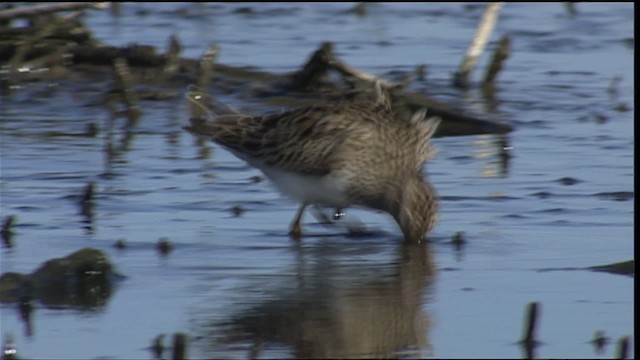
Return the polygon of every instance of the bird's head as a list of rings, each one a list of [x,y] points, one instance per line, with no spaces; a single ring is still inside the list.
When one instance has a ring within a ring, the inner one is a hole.
[[[435,225],[438,215],[438,197],[435,190],[421,174],[416,174],[408,179],[399,193],[400,194],[395,212],[392,214],[403,232],[405,240],[411,242],[420,242],[424,237]]]

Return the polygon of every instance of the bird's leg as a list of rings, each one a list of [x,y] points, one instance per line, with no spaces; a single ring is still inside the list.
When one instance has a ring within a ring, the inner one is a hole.
[[[289,234],[291,238],[295,240],[299,240],[301,236],[301,232],[302,233],[300,224],[304,211],[308,205],[309,204],[303,203],[302,203],[298,209],[298,210],[291,225]]]

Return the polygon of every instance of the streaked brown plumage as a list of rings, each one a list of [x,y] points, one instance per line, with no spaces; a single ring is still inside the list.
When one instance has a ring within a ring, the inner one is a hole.
[[[398,118],[391,110],[389,97],[381,84],[376,82],[376,101],[352,101],[335,104],[305,107],[278,114],[262,116],[249,116],[225,110],[218,114],[212,114],[212,122],[201,118],[192,118],[186,130],[196,135],[205,137],[221,145],[249,164],[259,169],[272,180],[281,192],[300,201],[301,205],[291,225],[291,235],[297,238],[301,235],[300,221],[306,206],[312,204],[341,208],[356,205],[384,211],[392,215],[402,230],[406,240],[419,241],[434,226],[438,211],[438,198],[435,190],[426,179],[423,172],[424,163],[434,154],[429,141],[441,120],[435,116],[425,120],[426,110],[420,110],[409,119]],[[191,93],[189,99],[196,103],[203,93]]]

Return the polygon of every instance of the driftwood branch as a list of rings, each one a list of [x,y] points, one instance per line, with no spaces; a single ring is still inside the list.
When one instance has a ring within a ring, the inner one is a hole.
[[[314,52],[306,63],[300,70],[293,74],[289,87],[301,91],[306,91],[318,87],[324,77],[329,69],[329,65],[333,56],[333,46],[330,42],[325,42]]]
[[[330,63],[332,67],[344,76],[354,78],[358,80],[373,83],[379,81],[383,86],[389,88],[395,85],[386,80],[382,79],[370,74],[363,71],[350,66],[343,62],[333,57]]]
[[[3,20],[19,18],[29,18],[51,13],[62,11],[68,11],[86,9],[88,8],[93,9],[105,9],[110,6],[110,2],[61,2],[59,3],[55,3],[29,6],[3,10],[0,14],[0,20]]]
[[[453,82],[456,87],[464,88],[468,87],[469,81],[469,76],[479,56],[482,54],[497,20],[499,10],[504,4],[500,2],[494,2],[487,5],[486,9],[479,23],[478,27],[465,56],[457,72],[455,73]]]
[[[165,85],[185,87],[189,84],[201,84],[199,96],[212,92],[209,88],[210,79],[215,78],[217,92],[246,94],[250,90],[252,96],[266,104],[280,108],[290,108],[328,102],[356,99],[361,95],[368,96],[367,91],[373,88],[373,82],[379,81],[389,93],[394,112],[407,117],[426,107],[430,116],[440,116],[443,120],[435,136],[454,136],[492,133],[503,134],[514,130],[509,124],[480,119],[466,114],[422,94],[410,92],[400,86],[356,68],[337,58],[330,43],[323,43],[299,70],[290,74],[274,74],[250,68],[230,66],[214,62],[217,49],[212,48],[200,59],[180,58],[178,39],[170,39],[167,54],[159,54],[152,46],[132,45],[123,47],[101,46],[90,38],[90,32],[86,31],[84,37],[69,39],[68,31],[47,29],[51,22],[23,29],[10,29],[1,36],[7,38],[5,48],[0,41],[0,62],[7,63],[13,59],[14,69],[28,61],[39,61],[53,55],[65,61],[59,61],[57,66],[67,74],[73,72],[75,80],[88,77],[93,80],[102,76],[116,76],[117,99],[125,106],[131,122],[135,122],[141,108],[135,97],[143,98],[139,93],[134,93],[131,85],[140,82],[151,82]],[[42,76],[35,72],[15,73],[11,81]],[[197,105],[206,109],[213,98],[203,97],[197,99]],[[216,114],[237,113],[231,109],[216,106]],[[327,76],[331,71],[342,77],[343,81]],[[31,39],[32,44],[22,49],[19,48],[30,42],[23,39]],[[260,83],[260,92],[254,87]],[[83,26],[74,24],[73,29]]]
[[[354,85],[354,80],[371,83],[378,81],[390,92],[394,111],[401,113],[405,116],[409,116],[423,108],[427,108],[430,116],[439,116],[444,120],[438,128],[436,136],[450,136],[469,135],[489,133],[503,134],[514,130],[510,125],[491,121],[486,121],[469,116],[438,101],[426,97],[420,94],[403,91],[400,86],[367,73],[344,63],[333,55],[333,46],[329,43],[324,43],[313,54],[301,69],[293,74],[286,90],[293,91],[308,92],[312,90],[330,89],[332,84],[326,84],[321,81],[331,69],[342,75],[348,83]],[[303,99],[300,105],[304,106],[319,101],[335,101],[337,96],[327,95],[321,95],[325,92],[318,92],[319,97],[311,100]],[[282,101],[282,105],[289,104],[296,99],[287,98],[283,100],[279,98],[270,99],[270,102]],[[345,90],[337,93],[346,94]]]
[[[329,70],[334,70],[341,74],[346,81],[353,86],[356,81],[372,83],[378,81],[386,88],[394,87],[394,84],[348,65],[337,58],[333,52],[333,45],[328,42],[324,42],[313,54],[301,69],[297,72],[293,74],[289,87],[294,90],[303,91],[312,90],[322,86],[322,81]]]

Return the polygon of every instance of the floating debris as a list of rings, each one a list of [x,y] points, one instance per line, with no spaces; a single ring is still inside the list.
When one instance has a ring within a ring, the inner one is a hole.
[[[255,13],[255,11],[253,8],[246,6],[242,6],[244,7],[240,7],[234,10],[233,11],[234,14],[251,15]]]
[[[239,217],[245,212],[244,208],[241,207],[243,206],[238,205],[234,205],[230,210],[230,211],[234,217]]]
[[[117,249],[122,250],[128,247],[126,240],[127,239],[121,238],[116,240],[113,246]]]
[[[558,179],[555,181],[563,185],[569,186],[574,185],[583,181],[580,180],[575,178],[569,177],[563,177]]]
[[[594,195],[603,199],[618,201],[627,201],[633,199],[635,196],[634,192],[626,191],[620,191],[616,192],[603,192],[597,193]]]
[[[99,126],[94,122],[90,122],[85,126],[85,130],[83,135],[87,137],[95,137],[98,135],[99,131]]]
[[[604,265],[588,267],[587,269],[595,271],[612,273],[615,274],[634,276],[635,274],[635,260],[630,260],[626,261],[620,262]]]
[[[457,231],[452,238],[451,242],[453,245],[455,250],[459,251],[466,245],[467,241],[465,237],[465,235],[463,231]]]
[[[631,111],[631,108],[627,103],[623,102],[619,102],[614,106],[613,110],[617,112],[626,112]]]
[[[464,253],[463,252],[464,248],[467,243],[466,236],[465,238],[465,233],[462,231],[457,231],[453,236],[451,240],[451,244],[453,245],[454,253],[454,255],[457,261],[461,261],[463,257]]]
[[[156,248],[162,256],[167,256],[173,249],[173,245],[168,237],[161,237],[158,241]]]

